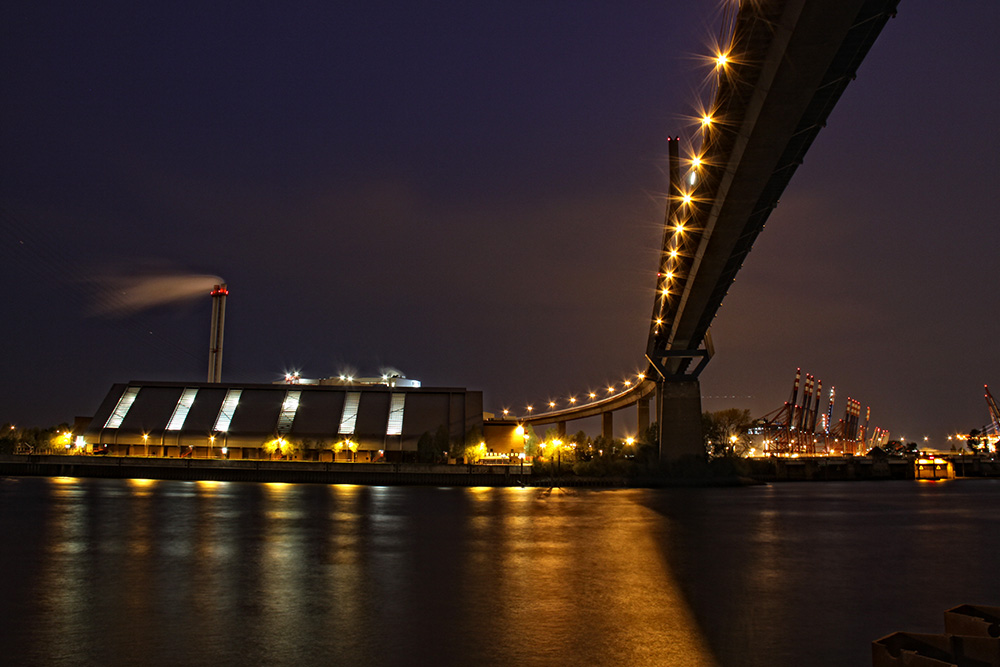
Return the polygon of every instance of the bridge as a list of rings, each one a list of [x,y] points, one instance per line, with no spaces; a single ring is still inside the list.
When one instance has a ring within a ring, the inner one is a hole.
[[[732,5],[725,11],[722,41],[713,56],[715,88],[714,100],[703,110],[687,153],[682,157],[679,136],[669,142],[669,188],[665,210],[663,240],[645,357],[648,369],[622,390],[566,408],[527,414],[516,422],[531,424],[556,424],[563,433],[568,421],[602,415],[604,436],[611,437],[614,411],[637,404],[639,431],[649,427],[651,398],[654,418],[658,425],[661,461],[702,453],[700,374],[714,353],[709,329],[729,288],[791,178],[887,21],[894,16],[899,0],[728,0]]]

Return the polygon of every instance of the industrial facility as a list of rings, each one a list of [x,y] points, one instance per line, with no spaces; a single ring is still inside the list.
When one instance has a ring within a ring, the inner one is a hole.
[[[309,461],[400,462],[415,458],[420,437],[446,427],[450,439],[463,441],[475,429],[482,430],[482,393],[461,388],[422,388],[367,384],[330,386],[316,385],[132,382],[113,385],[84,433],[84,440],[93,452],[122,456],[151,456],[244,459],[292,458]]]
[[[832,422],[836,389],[831,387],[825,413],[821,405],[822,382],[810,374],[806,374],[803,382],[802,372],[800,367],[796,372],[790,399],[780,408],[758,420],[751,431],[755,450],[767,455],[821,455],[864,455],[874,447],[883,445],[888,441],[889,433],[882,428],[871,428],[871,408],[867,407],[864,423],[860,421],[861,403],[851,397],[847,398],[844,417],[836,423]]]
[[[483,392],[457,388],[427,388],[395,371],[374,377],[341,376],[311,380],[292,372],[275,384],[239,384],[222,382],[222,364],[227,285],[222,283],[211,290],[212,306],[207,383],[133,381],[112,387],[76,444],[93,453],[127,456],[245,459],[290,459],[327,462],[401,462],[415,459],[421,436],[446,431],[450,442],[465,442],[472,432],[483,433]]]

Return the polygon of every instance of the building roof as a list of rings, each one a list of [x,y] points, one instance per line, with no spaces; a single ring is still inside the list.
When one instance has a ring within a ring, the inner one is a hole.
[[[329,442],[347,439],[377,445],[391,441],[413,440],[425,432],[434,432],[443,424],[454,437],[464,433],[469,423],[482,422],[482,392],[470,392],[463,388],[393,387],[382,385],[339,386],[212,383],[132,382],[113,386],[99,407],[85,434],[86,441],[94,443],[149,444],[206,444],[211,436],[234,446],[259,446],[272,437]]]

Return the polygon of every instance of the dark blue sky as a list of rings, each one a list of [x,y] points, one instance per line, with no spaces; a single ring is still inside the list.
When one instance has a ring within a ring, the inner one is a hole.
[[[234,381],[270,381],[291,367],[313,377],[393,366],[426,383],[483,389],[488,410],[581,394],[640,369],[653,293],[667,135],[693,133],[687,121],[706,71],[697,61],[719,29],[716,3],[506,2],[241,3],[237,5],[104,3],[99,7],[44,1],[0,9],[1,273],[7,297],[0,421],[45,425],[92,412],[112,382],[134,379],[203,380],[207,368],[208,297],[111,316],[104,307],[139,274],[218,275],[231,284],[223,378]],[[848,394],[873,407],[873,424],[913,440],[980,426],[988,420],[980,386],[999,381],[997,286],[1000,61],[995,44],[1000,8],[994,0],[901,0],[899,15],[886,28],[790,185],[721,309],[713,330],[718,354],[701,378],[706,408],[747,407],[760,416],[786,401],[797,365],[838,388],[837,416]]]

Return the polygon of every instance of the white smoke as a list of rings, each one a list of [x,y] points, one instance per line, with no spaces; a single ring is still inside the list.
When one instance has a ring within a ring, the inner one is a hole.
[[[146,310],[199,297],[208,297],[214,285],[223,283],[222,278],[212,275],[198,275],[160,272],[152,273],[137,272],[129,275],[120,274],[99,276],[92,279],[97,291],[96,314],[108,316],[126,316]]]

